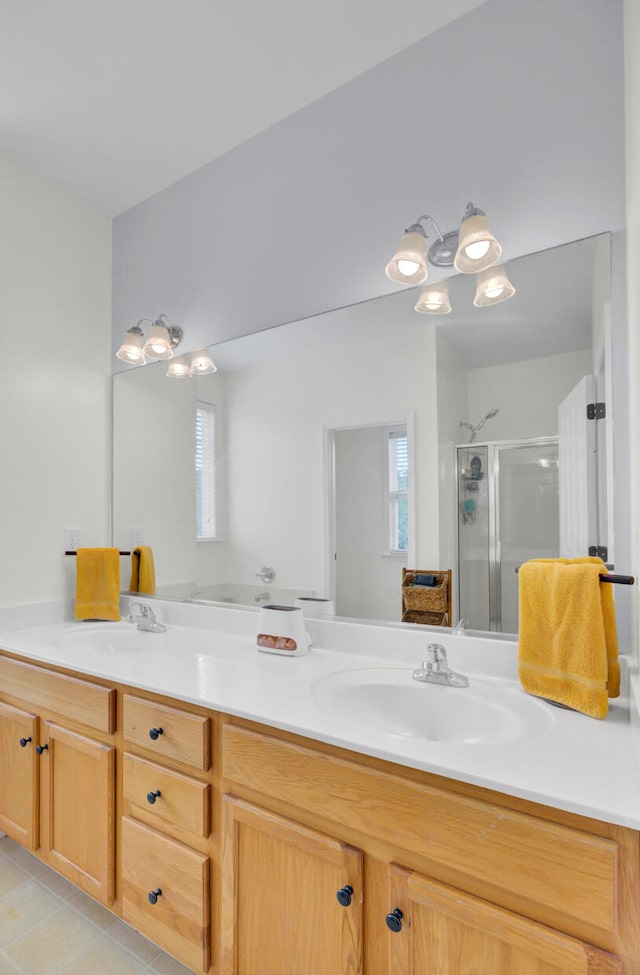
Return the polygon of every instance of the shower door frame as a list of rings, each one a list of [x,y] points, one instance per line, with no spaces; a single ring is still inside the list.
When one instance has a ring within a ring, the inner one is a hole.
[[[456,530],[458,616],[462,617],[461,594],[461,567],[459,494],[460,478],[459,449],[487,448],[487,469],[489,474],[487,496],[488,524],[488,585],[489,607],[489,632],[502,632],[502,609],[501,586],[502,580],[501,549],[499,533],[500,517],[500,503],[498,485],[501,452],[526,447],[558,446],[559,438],[555,436],[515,440],[491,441],[478,441],[455,445],[455,466],[457,507]]]

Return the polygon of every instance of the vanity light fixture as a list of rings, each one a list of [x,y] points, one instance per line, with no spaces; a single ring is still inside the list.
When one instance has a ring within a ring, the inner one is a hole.
[[[192,355],[190,369],[190,376],[211,374],[217,372],[217,368],[211,357],[206,349],[202,349]]]
[[[190,378],[191,376],[190,367],[185,355],[175,358],[169,363],[166,374],[165,373],[166,378]]]
[[[484,211],[477,208],[470,202],[467,206],[462,221],[459,233],[458,246],[454,261],[455,269],[462,273],[473,273],[482,271],[496,263],[500,258],[502,251],[502,247],[492,232]]]
[[[116,353],[117,357],[123,361],[135,365],[144,364],[147,359],[160,360],[165,360],[173,357],[174,351],[181,341],[183,336],[182,329],[171,324],[168,320],[166,315],[162,314],[156,320],[140,319],[137,324],[128,330],[124,341]],[[152,325],[146,342],[144,342],[144,334],[141,327],[145,322]]]
[[[423,290],[415,306],[415,311],[424,314],[449,314],[452,310],[449,298],[448,284],[448,280],[444,280],[427,287]]]
[[[170,324],[166,316],[162,314],[153,322],[144,350],[146,356],[155,360],[165,360],[173,357],[174,350],[181,341],[183,334],[182,329]]]
[[[515,288],[507,276],[504,265],[500,264],[486,269],[478,273],[476,291],[473,303],[475,307],[484,307],[496,304],[510,298],[515,292]]]
[[[407,228],[393,257],[386,267],[386,275],[395,283],[411,285],[420,284],[428,277],[427,261],[437,267],[454,267],[462,273],[475,273],[499,261],[503,249],[492,232],[484,212],[469,202],[465,210],[459,231],[452,231],[442,234],[434,218],[427,214],[420,216],[415,223]],[[427,252],[426,247],[428,236],[423,224],[428,221],[432,226],[437,238]]]
[[[122,343],[116,354],[119,359],[127,363],[134,365],[142,364],[146,361],[144,351],[144,334],[140,326],[144,319],[128,330]]]

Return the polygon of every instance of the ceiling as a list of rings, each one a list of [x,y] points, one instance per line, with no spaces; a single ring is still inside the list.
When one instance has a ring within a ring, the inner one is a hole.
[[[386,0],[243,0],[110,0],[107,4],[89,0],[1,0],[0,5],[0,150],[72,191],[110,215],[121,213],[430,33],[481,5],[485,0],[405,0],[399,5]]]

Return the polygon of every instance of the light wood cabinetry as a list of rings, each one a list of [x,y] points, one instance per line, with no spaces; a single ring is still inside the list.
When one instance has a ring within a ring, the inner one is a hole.
[[[200,975],[640,975],[640,833],[393,764],[126,687],[109,687],[0,653],[0,828]]]
[[[362,852],[332,838],[230,796],[224,799],[221,960],[223,975],[361,975],[363,955],[363,857]]]
[[[38,781],[35,746],[37,731],[37,720],[35,715],[0,702],[0,830],[30,850],[34,850],[38,844]]]
[[[50,721],[45,721],[43,739],[47,750],[42,761],[42,845],[46,859],[51,866],[103,904],[111,904],[114,898],[115,828],[115,748],[78,733],[69,731]]]
[[[365,857],[364,913],[366,930],[364,953],[367,975],[454,975],[466,971],[479,975],[566,975],[622,972],[640,975],[639,871],[640,849],[636,832],[553,811],[468,786],[453,787],[444,780],[365,759],[321,745],[303,744],[287,735],[272,734],[231,721],[224,724],[222,733],[223,781],[229,793],[224,804],[256,803],[275,815],[283,812],[302,829],[317,825],[332,841],[360,845]],[[253,975],[252,968],[242,969],[240,944],[245,940],[236,914],[223,914],[223,975]],[[241,846],[230,841],[225,827],[225,897],[228,902],[243,873]],[[257,857],[252,884],[263,884],[254,875],[263,868]]]
[[[152,940],[196,971],[208,971],[210,964],[211,912],[209,894],[209,857],[126,817],[122,823],[122,902],[123,918]]]
[[[212,786],[208,772],[211,767],[211,718],[188,710],[124,692],[123,698],[123,727],[122,844],[122,918],[194,971],[206,973],[211,965],[211,853],[215,854],[216,842],[209,841],[212,818]]]
[[[108,739],[115,729],[115,690],[6,657],[0,657],[0,827],[11,837],[39,855],[56,870],[105,905],[113,903],[115,880],[115,746]],[[93,737],[94,733],[107,737],[107,742]],[[34,710],[23,710],[23,704]]]
[[[398,905],[393,935],[389,940],[389,971],[412,975],[446,975],[471,971],[476,975],[588,975],[613,975],[624,970],[619,959],[590,945],[518,915],[501,909],[454,889],[422,877],[409,870],[391,865],[391,899]]]

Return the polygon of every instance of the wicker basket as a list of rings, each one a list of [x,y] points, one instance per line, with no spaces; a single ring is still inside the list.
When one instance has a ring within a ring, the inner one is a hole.
[[[403,599],[406,610],[413,611],[436,613],[446,613],[448,608],[448,590],[446,578],[436,587],[423,587],[411,585],[403,585]]]
[[[402,622],[431,625],[436,626],[449,626],[448,616],[446,612],[435,612],[405,611],[402,617]]]

